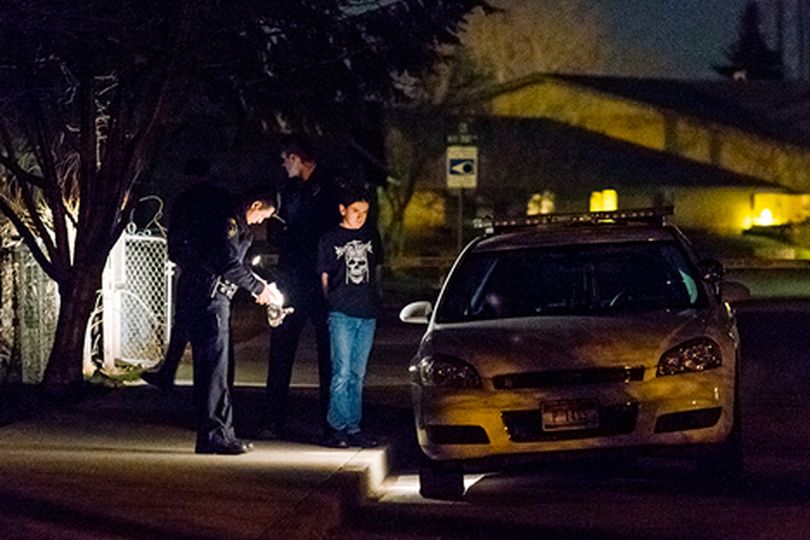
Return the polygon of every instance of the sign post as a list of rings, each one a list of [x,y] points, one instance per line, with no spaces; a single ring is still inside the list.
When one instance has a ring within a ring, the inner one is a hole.
[[[475,144],[477,137],[469,132],[468,123],[460,122],[458,128],[458,134],[447,135],[446,167],[447,187],[451,189],[458,189],[458,215],[457,248],[459,252],[463,246],[463,206],[464,200],[463,193],[464,189],[473,189],[477,188],[478,164],[478,148]]]

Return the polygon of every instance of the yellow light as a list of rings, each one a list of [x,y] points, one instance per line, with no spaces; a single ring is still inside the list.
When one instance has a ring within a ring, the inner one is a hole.
[[[614,211],[618,209],[618,196],[616,190],[608,188],[600,191],[595,191],[591,192],[589,204],[589,209],[591,212],[610,211]]]
[[[774,219],[772,211],[768,208],[764,208],[757,217],[754,218],[754,224],[758,226],[769,226],[777,224],[776,220]]]
[[[590,196],[589,209],[592,212],[598,212],[603,210],[602,205],[602,200],[603,196],[601,191],[593,191]]]
[[[616,190],[612,189],[603,189],[602,192],[602,211],[613,211],[617,210],[618,206],[617,200],[618,198]]]

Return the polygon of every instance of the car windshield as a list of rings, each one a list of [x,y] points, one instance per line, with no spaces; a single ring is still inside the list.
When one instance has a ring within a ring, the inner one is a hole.
[[[550,315],[595,314],[642,310],[681,309],[700,306],[705,300],[696,272],[675,242],[628,242],[612,244],[586,244],[574,246],[558,246],[472,253],[465,257],[453,274],[437,311],[437,322],[451,322]]]

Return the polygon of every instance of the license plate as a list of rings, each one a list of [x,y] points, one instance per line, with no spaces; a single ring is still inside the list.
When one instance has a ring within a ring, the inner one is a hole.
[[[562,401],[546,402],[542,404],[542,427],[544,431],[576,430],[597,428],[599,424],[599,414],[597,402],[588,400],[576,400],[572,401]]]

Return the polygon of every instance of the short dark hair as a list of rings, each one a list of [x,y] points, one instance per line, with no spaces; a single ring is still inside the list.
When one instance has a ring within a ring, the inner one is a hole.
[[[302,161],[309,162],[313,162],[317,160],[317,155],[310,141],[306,136],[298,134],[287,134],[282,137],[281,142],[281,151],[289,155],[294,154],[298,155]]]
[[[272,187],[265,185],[257,185],[245,190],[240,197],[241,208],[246,211],[254,202],[260,202],[263,209],[270,208],[277,209],[277,204],[276,191]]]
[[[369,193],[366,190],[357,188],[344,189],[338,198],[339,203],[345,207],[347,207],[356,202],[365,202],[370,203],[371,201]]]

